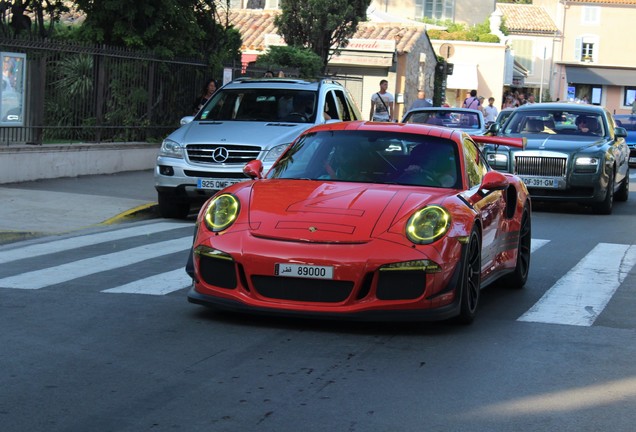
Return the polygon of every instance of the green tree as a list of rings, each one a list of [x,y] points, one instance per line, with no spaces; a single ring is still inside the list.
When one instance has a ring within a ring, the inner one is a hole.
[[[271,46],[267,53],[259,56],[256,62],[257,65],[263,65],[270,67],[273,65],[284,67],[298,68],[301,77],[315,77],[321,74],[323,67],[322,61],[319,56],[312,51],[305,48],[286,46]]]
[[[4,36],[26,34],[36,34],[43,38],[52,36],[55,25],[59,22],[62,13],[70,11],[65,1],[61,0],[4,0],[0,2],[0,14],[2,18],[0,25],[1,32]]]
[[[371,0],[352,0],[340,3],[332,0],[280,0],[281,14],[274,19],[279,33],[285,40],[288,45],[292,46],[309,48],[321,58],[324,70],[328,62],[332,46],[339,48],[346,47],[348,40],[355,32],[360,21],[366,20],[366,12]]]
[[[230,51],[234,56],[238,56],[238,47],[236,39],[233,35],[226,35],[226,31],[232,33],[233,29],[219,24],[215,19],[217,12],[217,2],[213,0],[137,0],[133,2],[126,0],[75,0],[75,4],[87,15],[81,31],[83,38],[99,43],[134,48],[151,49],[160,54],[168,56],[181,55],[210,57],[217,53]],[[227,46],[226,42],[232,42],[234,46]]]

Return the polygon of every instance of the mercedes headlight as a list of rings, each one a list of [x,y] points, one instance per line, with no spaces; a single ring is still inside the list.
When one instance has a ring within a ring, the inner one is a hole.
[[[184,158],[184,150],[182,146],[178,142],[168,139],[164,139],[161,146],[159,154],[161,156],[171,157],[178,158]]]
[[[238,199],[232,195],[228,194],[222,194],[212,199],[206,210],[204,217],[205,223],[208,229],[214,232],[222,231],[229,227],[236,219],[239,213],[240,207]]]
[[[268,151],[263,160],[263,162],[271,162],[271,163],[275,162],[289,145],[290,144],[283,144],[274,147]]]
[[[431,205],[419,210],[410,217],[406,227],[406,234],[408,239],[414,243],[419,244],[429,244],[437,240],[447,233],[449,229],[451,221],[450,215],[446,209],[437,205]]]

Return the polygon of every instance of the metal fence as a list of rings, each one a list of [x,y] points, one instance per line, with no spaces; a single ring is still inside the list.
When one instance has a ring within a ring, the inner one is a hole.
[[[23,110],[23,126],[0,126],[0,145],[88,142],[141,141],[157,141],[179,126],[180,117],[193,114],[194,103],[210,73],[210,68],[205,62],[187,59],[161,59],[149,53],[106,47],[33,40],[0,38],[0,51],[23,53],[27,55],[24,105]]]

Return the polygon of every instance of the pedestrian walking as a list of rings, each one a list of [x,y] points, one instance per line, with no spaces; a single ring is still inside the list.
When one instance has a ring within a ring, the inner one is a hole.
[[[388,81],[384,79],[380,81],[380,91],[373,94],[371,98],[371,108],[369,117],[371,121],[376,121],[389,122],[393,120],[394,104],[394,97],[391,93],[387,91],[388,85]]]
[[[480,105],[479,100],[477,97],[477,91],[473,89],[474,90],[471,90],[469,94],[470,96],[466,98],[462,106],[464,108],[475,109],[479,109]]]
[[[410,110],[417,108],[432,107],[433,105],[431,100],[430,99],[426,99],[426,94],[425,90],[421,89],[418,92],[418,97],[413,103],[409,109]]]
[[[488,104],[484,108],[485,119],[484,119],[486,123],[493,122],[495,122],[498,114],[498,110],[497,109],[494,105],[495,98],[491,96],[488,100]]]
[[[203,87],[200,95],[196,100],[193,107],[193,115],[196,115],[199,111],[217,90],[217,85],[215,79],[209,79]]]

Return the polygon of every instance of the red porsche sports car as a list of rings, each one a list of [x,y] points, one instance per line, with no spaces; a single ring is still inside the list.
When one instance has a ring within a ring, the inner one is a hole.
[[[525,185],[516,176],[491,170],[477,142],[523,147],[524,139],[481,136],[471,137],[460,131],[427,125],[360,122],[339,122],[313,127],[302,134],[263,177],[261,161],[250,161],[243,171],[254,180],[235,184],[219,192],[206,203],[198,215],[189,272],[195,281],[188,295],[189,302],[225,309],[293,315],[346,318],[408,320],[438,320],[452,318],[468,324],[476,317],[481,288],[500,278],[512,287],[523,287],[529,273],[531,238],[531,202]]]

